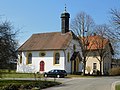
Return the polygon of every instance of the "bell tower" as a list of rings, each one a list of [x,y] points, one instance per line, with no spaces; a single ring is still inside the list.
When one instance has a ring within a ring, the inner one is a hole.
[[[61,15],[61,32],[64,33],[69,32],[69,22],[70,14],[67,12],[66,7],[65,5],[65,10]]]

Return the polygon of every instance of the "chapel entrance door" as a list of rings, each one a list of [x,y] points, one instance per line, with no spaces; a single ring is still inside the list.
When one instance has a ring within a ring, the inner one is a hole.
[[[41,61],[40,64],[40,72],[43,72],[44,70],[44,65],[45,65],[44,61]]]

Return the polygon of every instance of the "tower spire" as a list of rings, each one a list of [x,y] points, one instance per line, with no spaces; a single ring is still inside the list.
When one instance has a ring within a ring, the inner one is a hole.
[[[69,22],[70,14],[67,12],[66,7],[66,3],[65,5],[65,10],[61,15],[61,29],[62,33],[65,33],[69,32]]]

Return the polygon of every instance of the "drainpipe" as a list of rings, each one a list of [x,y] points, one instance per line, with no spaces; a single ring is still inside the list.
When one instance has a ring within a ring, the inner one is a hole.
[[[71,59],[71,74],[73,74],[73,69],[72,71],[73,64]]]

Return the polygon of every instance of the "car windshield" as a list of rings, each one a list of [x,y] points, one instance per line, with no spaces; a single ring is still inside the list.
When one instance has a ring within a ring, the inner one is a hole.
[[[52,71],[48,71],[50,72],[54,72],[54,70],[50,70]]]

